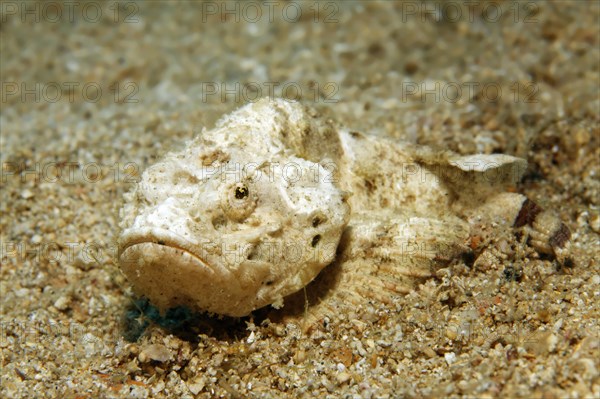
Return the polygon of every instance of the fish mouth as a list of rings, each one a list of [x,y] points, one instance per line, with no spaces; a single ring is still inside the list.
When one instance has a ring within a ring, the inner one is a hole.
[[[162,311],[179,306],[186,306],[194,309],[220,312],[219,303],[219,291],[215,290],[223,287],[223,279],[230,275],[228,271],[217,262],[211,262],[209,254],[199,245],[167,230],[155,228],[125,230],[119,240],[118,253],[118,259],[120,267],[131,284],[135,293],[146,297]],[[199,298],[197,291],[207,293]]]
[[[158,248],[165,247],[164,250],[170,249],[179,253],[184,253],[188,256],[194,258],[206,268],[213,269],[212,263],[208,261],[209,255],[203,250],[202,245],[192,242],[186,238],[169,230],[150,227],[152,228],[132,229],[128,229],[124,231],[119,239],[118,246],[118,259],[121,264],[128,262],[135,262],[135,258],[130,258],[126,256],[130,249],[141,245],[147,248],[154,247]]]

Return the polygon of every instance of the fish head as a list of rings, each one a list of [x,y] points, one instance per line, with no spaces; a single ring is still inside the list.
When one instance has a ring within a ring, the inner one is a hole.
[[[135,190],[126,196],[126,202],[121,211],[121,233],[119,241],[119,264],[133,286],[135,292],[146,297],[161,310],[177,306],[186,306],[195,310],[232,316],[243,316],[258,308],[271,304],[275,306],[282,304],[282,298],[301,289],[314,279],[322,269],[333,261],[340,238],[349,218],[350,209],[346,202],[347,195],[323,165],[298,157],[282,148],[255,148],[244,141],[251,132],[243,132],[238,140],[227,140],[197,139],[181,152],[169,154],[144,172]]]

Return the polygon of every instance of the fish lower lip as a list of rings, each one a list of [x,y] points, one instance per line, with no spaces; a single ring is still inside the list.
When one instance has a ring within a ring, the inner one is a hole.
[[[127,249],[139,244],[153,244],[165,246],[185,252],[197,259],[207,266],[211,265],[207,261],[207,256],[201,256],[199,246],[190,241],[185,238],[167,230],[154,228],[147,228],[145,229],[137,229],[134,231],[125,231],[119,239],[118,248],[118,259],[120,259]]]
[[[183,306],[198,310],[207,310],[212,311],[214,303],[202,297],[198,299],[195,292],[202,282],[214,281],[217,274],[203,259],[197,256],[192,252],[176,247],[156,243],[159,239],[144,241],[140,239],[135,242],[129,242],[127,246],[121,249],[119,256],[119,266],[131,284],[136,295],[143,296],[149,299],[152,304],[162,311],[179,306]]]
[[[149,299],[152,304],[162,311],[181,306],[197,311],[204,311],[237,317],[245,315],[263,304],[256,299],[254,293],[245,291],[237,278],[222,261],[219,253],[211,253],[200,244],[192,242],[165,229],[146,228],[125,230],[119,239],[118,258],[119,266],[131,284],[134,292]],[[233,301],[237,304],[232,308],[230,304]]]

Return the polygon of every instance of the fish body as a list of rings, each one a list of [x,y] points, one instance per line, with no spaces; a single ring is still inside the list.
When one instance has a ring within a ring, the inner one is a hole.
[[[480,226],[512,229],[527,199],[523,195],[506,191],[516,185],[526,169],[526,160],[503,154],[465,156],[349,130],[333,121],[320,117],[316,111],[299,103],[283,100],[262,99],[221,118],[213,129],[205,130],[181,151],[170,153],[145,171],[135,189],[127,194],[120,215],[119,264],[138,294],[148,297],[152,303],[162,310],[178,306],[229,316],[242,316],[267,305],[282,306],[284,298],[306,287],[328,265],[336,263],[344,281],[342,290],[354,299],[366,296],[379,297],[407,292],[468,250],[469,239]],[[549,236],[539,246],[552,251]]]

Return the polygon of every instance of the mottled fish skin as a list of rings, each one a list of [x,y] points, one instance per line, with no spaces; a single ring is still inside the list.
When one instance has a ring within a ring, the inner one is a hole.
[[[138,294],[146,296],[162,310],[181,305],[197,310],[232,316],[243,316],[260,307],[281,304],[284,297],[302,288],[334,259],[337,246],[350,214],[346,193],[333,180],[317,178],[327,173],[322,165],[300,157],[284,145],[278,137],[283,123],[291,123],[303,116],[300,108],[281,103],[297,113],[282,121],[280,110],[266,101],[243,108],[221,119],[213,130],[205,131],[180,152],[172,153],[145,171],[136,189],[127,196],[125,206],[121,209],[122,231],[119,241],[119,263]]]
[[[145,171],[136,189],[127,195],[122,211],[119,263],[138,294],[148,297],[160,309],[183,305],[195,310],[240,317],[266,305],[281,306],[284,298],[304,288],[328,265],[335,270],[336,295],[348,303],[358,303],[363,297],[387,302],[392,296],[405,293],[468,250],[469,239],[483,224],[490,230],[528,227],[535,249],[554,254],[560,262],[568,258],[569,229],[550,213],[539,210],[523,195],[507,191],[518,183],[526,168],[526,160],[504,154],[464,156],[349,130],[296,102],[264,99],[224,116],[212,130],[205,130],[182,151],[170,154]]]

